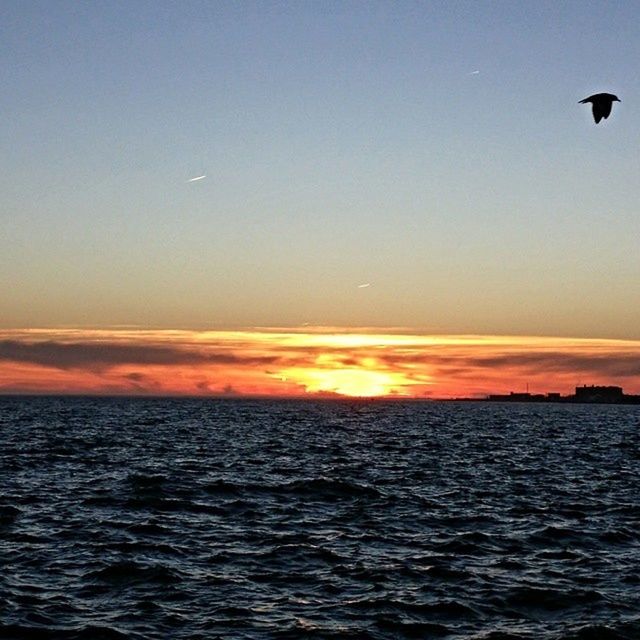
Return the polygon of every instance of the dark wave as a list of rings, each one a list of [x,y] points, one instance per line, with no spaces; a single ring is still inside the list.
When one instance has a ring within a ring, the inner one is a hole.
[[[512,608],[537,609],[552,611],[565,610],[586,605],[592,605],[602,600],[602,595],[596,591],[583,591],[571,588],[562,590],[549,588],[523,586],[512,589],[503,598],[504,606]]]
[[[95,626],[91,625],[78,629],[41,628],[15,624],[5,625],[0,625],[0,637],[4,640],[130,640],[132,636],[112,628],[104,626]]]
[[[638,640],[640,637],[640,619],[636,622],[632,622],[615,625],[606,625],[602,624],[588,625],[561,637],[560,640]]]
[[[296,495],[306,496],[316,498],[332,498],[336,499],[353,498],[380,498],[382,493],[373,487],[358,483],[320,477],[296,481],[290,483],[280,488],[284,491]]]
[[[164,584],[179,582],[180,578],[178,572],[169,568],[158,565],[145,566],[134,562],[125,561],[111,564],[101,569],[89,572],[83,576],[86,581],[97,581],[108,582],[117,584],[132,583],[140,583],[147,584],[151,583]]]

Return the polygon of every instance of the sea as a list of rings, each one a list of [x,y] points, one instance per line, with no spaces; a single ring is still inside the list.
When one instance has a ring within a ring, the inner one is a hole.
[[[343,639],[446,638],[452,640],[636,640],[640,638],[640,406],[357,400],[287,400],[0,397],[0,639],[5,640]]]

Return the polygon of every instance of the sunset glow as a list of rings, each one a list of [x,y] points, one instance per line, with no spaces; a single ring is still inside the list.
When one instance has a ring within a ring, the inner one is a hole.
[[[401,374],[392,372],[387,372],[374,369],[358,368],[341,369],[334,367],[329,367],[324,369],[294,369],[289,369],[282,372],[286,379],[291,379],[303,385],[306,392],[311,393],[323,392],[355,397],[376,397],[390,395],[410,395],[409,388],[413,383]]]
[[[397,330],[343,330],[306,327],[302,329],[275,329],[215,331],[112,329],[7,330],[0,332],[0,393],[86,393],[90,394],[309,397],[393,397],[422,398],[481,397],[487,394],[525,390],[570,393],[577,384],[617,384],[631,393],[640,389],[640,341],[504,336],[461,336],[433,335]]]

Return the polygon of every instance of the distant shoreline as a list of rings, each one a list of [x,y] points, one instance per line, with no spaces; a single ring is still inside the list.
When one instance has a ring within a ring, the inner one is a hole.
[[[484,402],[494,402],[547,403],[592,404],[640,404],[640,395],[633,395],[625,394],[622,387],[612,386],[583,385],[576,387],[573,395],[564,396],[556,392],[548,392],[544,394],[532,394],[528,392],[511,392],[507,394],[491,394],[480,400]],[[468,401],[472,398],[457,398],[461,401]]]
[[[559,400],[549,399],[545,397],[540,399],[536,398],[528,399],[510,399],[507,395],[503,399],[489,398],[462,398],[439,399],[433,401],[455,402],[501,403],[516,404],[597,404],[620,405],[640,405],[640,396],[627,396],[622,400],[581,400],[573,398],[573,396],[566,396]]]
[[[407,397],[395,395],[379,396],[314,395],[298,396],[234,395],[225,394],[215,395],[169,395],[68,393],[0,392],[0,399],[90,399],[143,401],[147,400],[226,401],[277,402],[285,401],[291,402],[406,403],[447,403],[460,402],[464,403],[553,404],[591,404],[640,405],[640,395],[624,394],[620,387],[585,387],[576,387],[576,394],[562,396],[558,393],[541,394],[513,392],[506,394],[491,394],[480,397]]]

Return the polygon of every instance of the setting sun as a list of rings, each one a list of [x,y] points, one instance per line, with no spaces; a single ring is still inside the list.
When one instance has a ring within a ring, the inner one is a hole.
[[[393,374],[376,371],[371,371],[359,369],[349,369],[333,370],[313,369],[299,372],[296,381],[300,382],[308,393],[325,392],[354,397],[376,397],[394,394],[402,394],[402,389],[395,379]]]
[[[412,395],[408,388],[414,385],[428,383],[423,375],[420,381],[408,378],[402,371],[391,371],[385,365],[374,358],[369,357],[361,358],[356,366],[344,366],[344,362],[334,356],[327,354],[316,358],[315,366],[309,367],[294,367],[280,372],[281,379],[300,385],[308,393],[328,393],[354,397],[407,396]]]

